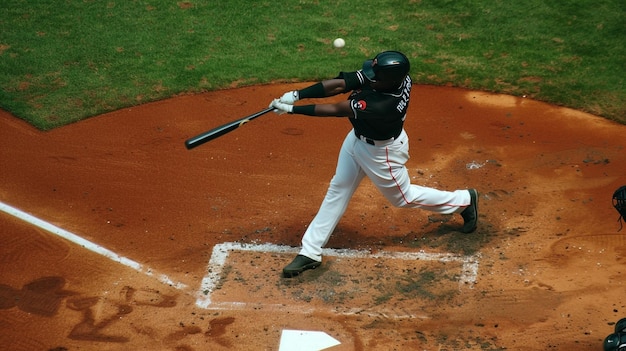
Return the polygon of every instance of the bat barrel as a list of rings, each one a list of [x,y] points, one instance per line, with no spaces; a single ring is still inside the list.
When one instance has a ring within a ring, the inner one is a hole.
[[[185,142],[185,146],[188,150],[194,148],[219,137],[232,131],[240,127],[248,122],[269,112],[273,110],[273,108],[268,108],[253,114],[228,123],[188,139]]]

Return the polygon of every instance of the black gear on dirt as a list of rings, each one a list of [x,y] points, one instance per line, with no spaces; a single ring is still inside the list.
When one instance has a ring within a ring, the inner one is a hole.
[[[385,51],[378,54],[374,59],[366,60],[363,64],[363,72],[370,81],[383,80],[395,82],[401,82],[410,71],[410,63],[407,57],[403,53],[396,51]]]
[[[626,334],[626,318],[621,318],[615,325],[615,333],[622,333]]]
[[[603,343],[603,351],[626,351],[626,334],[620,333],[613,333],[606,337]]]
[[[603,346],[603,351],[626,351],[626,318],[621,318],[616,324],[614,333],[610,334],[604,339]],[[625,187],[619,189],[626,188]]]
[[[626,218],[626,186],[622,186],[616,190],[613,195],[612,201],[613,205],[620,215],[618,219],[620,223],[620,229],[617,231],[621,231],[623,226],[622,221],[625,216]]]

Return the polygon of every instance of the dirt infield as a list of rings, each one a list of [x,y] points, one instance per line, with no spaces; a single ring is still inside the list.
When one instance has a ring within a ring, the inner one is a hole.
[[[457,231],[459,218],[390,207],[367,179],[362,183],[330,242],[323,266],[291,280],[280,277],[280,270],[293,256],[304,229],[315,214],[333,174],[339,148],[350,124],[344,119],[269,114],[197,149],[185,150],[184,140],[205,130],[265,108],[271,99],[301,84],[250,87],[175,98],[106,114],[48,132],[40,132],[9,114],[0,112],[0,202],[11,209],[0,213],[0,350],[278,350],[283,330],[322,331],[342,343],[327,350],[598,350],[618,319],[626,315],[625,281],[626,230],[619,232],[618,215],[610,202],[613,191],[626,183],[625,127],[590,115],[521,98],[441,87],[414,86],[406,129],[411,141],[411,159],[407,164],[414,183],[449,190],[475,186],[480,192],[480,224],[477,232],[466,236]],[[11,211],[30,215],[50,225],[45,229],[15,215]]]

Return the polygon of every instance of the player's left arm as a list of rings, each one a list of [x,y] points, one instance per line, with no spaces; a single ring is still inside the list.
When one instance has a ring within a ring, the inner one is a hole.
[[[335,78],[322,81],[300,90],[290,91],[283,94],[279,100],[281,103],[285,103],[293,105],[297,100],[312,98],[323,98],[345,93],[359,88],[367,82],[367,81],[361,71],[356,71],[354,72],[342,72]]]

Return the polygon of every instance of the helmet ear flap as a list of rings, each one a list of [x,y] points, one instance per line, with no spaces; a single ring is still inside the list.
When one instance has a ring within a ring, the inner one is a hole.
[[[370,59],[365,61],[362,66],[362,70],[367,79],[373,82],[376,81],[376,73],[373,68],[374,64],[374,60]]]

